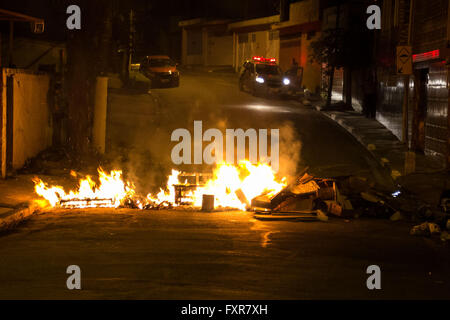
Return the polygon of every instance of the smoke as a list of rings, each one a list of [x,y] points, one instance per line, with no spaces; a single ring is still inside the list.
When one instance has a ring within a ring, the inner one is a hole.
[[[286,122],[280,126],[279,160],[279,175],[282,176],[291,177],[295,176],[298,171],[301,160],[301,154],[302,144],[300,139],[297,134],[293,124],[290,122]]]
[[[279,129],[279,167],[278,176],[292,177],[297,173],[301,158],[301,150],[302,144],[297,134],[293,123],[282,121],[274,113],[266,112],[242,110],[246,105],[244,101],[255,102],[237,90],[233,91],[225,87],[207,89],[197,86],[195,82],[186,81],[181,88],[172,89],[154,90],[151,95],[113,95],[110,100],[109,113],[109,131],[111,165],[116,169],[121,167],[127,180],[134,182],[138,193],[157,192],[159,188],[165,186],[172,169],[189,172],[209,172],[213,169],[211,165],[188,164],[176,165],[172,162],[171,155],[172,149],[178,142],[171,141],[171,135],[174,130],[181,128],[187,129],[191,135],[193,149],[194,120],[202,120],[203,134],[207,129],[214,128],[219,129],[223,134],[223,152],[225,156],[225,135],[226,129],[257,129],[266,129],[270,135],[270,129]],[[203,142],[203,150],[207,145],[211,142]],[[269,137],[266,142],[271,143]],[[192,163],[194,153],[192,149]]]
[[[131,144],[133,147],[122,150],[121,156],[116,158],[113,163],[114,168],[121,168],[124,170],[127,180],[134,182],[136,189],[139,193],[145,194],[149,192],[156,193],[160,188],[165,186],[172,169],[189,172],[211,172],[214,166],[203,164],[188,164],[176,165],[172,162],[171,155],[172,148],[179,142],[170,142],[171,131],[163,127],[156,127],[151,130],[152,139],[146,139],[138,135]],[[274,125],[266,129],[279,129],[279,166],[278,177],[293,177],[297,173],[301,158],[301,150],[302,144],[297,134],[293,124],[289,122],[285,122],[278,126]],[[227,119],[216,115],[212,113],[209,120],[203,122],[203,132],[210,128],[218,128],[223,134],[223,152],[224,158],[226,151],[226,140],[225,133],[226,129],[239,129],[237,128],[229,128]],[[193,147],[193,121],[187,128],[191,134],[191,146]],[[203,150],[209,142],[203,142]],[[267,141],[269,145],[271,141],[270,137]],[[272,145],[267,148],[271,151]],[[254,128],[257,130],[267,128]],[[193,159],[193,149],[191,154]],[[248,142],[245,147],[248,148]],[[237,152],[235,148],[235,156]]]

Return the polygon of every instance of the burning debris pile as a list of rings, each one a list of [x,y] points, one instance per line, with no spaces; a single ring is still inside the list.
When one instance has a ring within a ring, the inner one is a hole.
[[[121,170],[113,170],[108,173],[99,168],[97,179],[87,176],[80,178],[76,190],[67,192],[60,186],[50,186],[37,177],[33,179],[36,193],[46,199],[51,207],[70,208],[129,208],[147,210],[174,209],[211,211],[229,209],[249,210],[255,212],[255,219],[276,219],[315,220],[327,221],[329,215],[348,219],[362,216],[378,218],[389,218],[394,221],[404,219],[406,215],[417,217],[416,221],[429,221],[431,216],[437,216],[428,207],[420,206],[406,192],[398,191],[391,193],[377,191],[373,184],[363,177],[351,176],[328,178],[318,178],[307,173],[308,167],[288,185],[286,178],[278,179],[270,166],[266,164],[252,164],[246,160],[236,165],[218,164],[212,173],[185,173],[173,169],[167,181],[167,185],[156,194],[149,193],[145,195],[137,194],[134,183],[124,180]],[[447,212],[441,217],[444,224],[448,216]],[[77,178],[78,174],[71,172],[72,177]]]
[[[202,207],[204,199],[208,199],[209,204],[207,207],[211,210],[215,208],[231,208],[244,210],[248,207],[249,201],[260,194],[271,195],[276,194],[286,186],[285,178],[277,179],[275,173],[269,165],[264,163],[254,165],[247,161],[242,161],[237,166],[228,164],[219,164],[212,174],[188,174],[173,170],[168,179],[166,187],[161,189],[156,195],[150,193],[145,196],[137,194],[134,184],[128,181],[124,181],[121,170],[113,170],[108,174],[102,168],[98,169],[98,182],[94,181],[90,175],[80,179],[77,191],[66,192],[62,186],[50,186],[37,177],[33,179],[35,186],[35,192],[46,199],[52,207],[73,208],[81,208],[102,207],[115,208],[124,207],[140,209],[167,209],[184,206],[195,207]],[[76,178],[76,173],[70,173]]]
[[[306,169],[293,182],[284,188],[279,193],[270,195],[262,194],[254,198],[251,203],[251,210],[255,212],[255,218],[268,220],[277,219],[316,220],[326,221],[330,215],[347,219],[363,216],[375,218],[390,218],[394,220],[402,218],[402,212],[414,211],[416,209],[407,207],[412,201],[399,191],[392,193],[376,190],[375,186],[364,177],[352,176],[337,177],[332,179],[326,178],[318,178],[308,174]]]
[[[327,220],[326,213],[330,213],[341,217],[344,207],[351,209],[351,203],[339,194],[335,180],[329,179],[316,178],[308,174],[305,169],[302,174],[290,184],[284,188],[279,193],[272,195],[264,194],[254,198],[251,203],[251,208],[255,213],[255,217],[261,219],[278,219],[276,218],[288,219],[292,218],[306,220]]]
[[[99,177],[98,178],[99,182],[97,183],[93,180],[91,176],[79,180],[78,191],[69,191],[67,194],[62,186],[49,186],[40,179],[36,177],[32,180],[35,184],[35,192],[46,199],[52,207],[59,206],[65,208],[79,208],[102,207],[108,207],[110,208],[119,207],[126,198],[133,197],[134,193],[134,186],[131,184],[122,180],[122,172],[119,170],[112,170],[109,175],[100,168],[98,170]],[[76,178],[77,174],[72,170],[71,175]]]

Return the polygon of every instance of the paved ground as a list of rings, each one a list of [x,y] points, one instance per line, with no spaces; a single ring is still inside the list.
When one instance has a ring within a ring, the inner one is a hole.
[[[262,222],[252,219],[250,214],[242,212],[202,213],[168,211],[98,210],[60,211],[35,217],[15,232],[0,238],[0,298],[22,298],[43,299],[47,298],[192,299],[357,299],[365,298],[384,299],[427,299],[450,298],[449,257],[448,246],[408,235],[409,227],[405,224],[396,224],[382,220],[356,220],[349,222],[334,220],[327,222]],[[82,291],[68,291],[65,286],[67,265],[80,265],[82,277]],[[366,289],[366,267],[373,264],[379,265],[382,272],[382,289],[376,292]]]
[[[331,220],[326,223],[261,222],[253,220],[249,213],[232,213],[156,212],[125,210],[77,210],[50,212],[34,217],[14,232],[0,236],[0,298],[173,298],[184,299],[207,298],[233,299],[284,298],[399,298],[450,298],[449,249],[445,242],[409,236],[409,224],[378,220]],[[152,94],[115,91],[110,94],[107,132],[109,156],[113,166],[123,168],[138,187],[146,190],[165,183],[166,175],[173,166],[170,160],[171,147],[170,134],[176,128],[192,128],[194,120],[203,120],[203,128],[281,128],[282,169],[289,174],[309,164],[313,173],[326,176],[349,174],[363,174],[379,182],[385,181],[385,173],[371,156],[348,132],[316,110],[292,101],[257,98],[238,91],[235,77],[192,73],[183,75],[180,88],[150,90]],[[65,289],[66,267],[72,264],[80,265],[82,272],[82,290],[76,292]],[[373,292],[366,289],[366,267],[372,264],[380,265],[382,272],[382,291]]]

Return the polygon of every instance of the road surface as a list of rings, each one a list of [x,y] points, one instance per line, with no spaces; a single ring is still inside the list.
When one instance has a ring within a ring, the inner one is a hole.
[[[88,298],[149,299],[372,299],[450,298],[449,245],[438,240],[409,236],[409,223],[370,219],[351,220],[335,219],[325,222],[257,221],[247,212],[222,212],[210,213],[167,211],[142,211],[127,209],[91,209],[87,210],[56,210],[34,217],[12,233],[0,235],[0,298],[59,298],[82,299]],[[162,185],[171,168],[170,151],[174,144],[170,140],[170,133],[177,128],[192,128],[194,120],[202,120],[204,128],[281,128],[283,169],[291,172],[308,165],[313,173],[326,176],[347,174],[378,175],[368,153],[341,128],[315,110],[293,101],[258,98],[238,91],[235,76],[191,73],[182,75],[180,88],[152,89],[150,93],[110,93],[107,134],[109,155],[114,166],[125,169],[128,176],[137,182],[137,187],[144,189]],[[66,289],[66,267],[77,264],[81,269],[82,290]],[[381,269],[381,290],[368,290],[366,268],[377,264]]]
[[[327,222],[263,222],[252,219],[251,214],[243,212],[198,213],[173,211],[152,211],[93,209],[89,210],[59,211],[37,216],[13,233],[0,238],[0,299],[20,298],[43,299],[51,298],[84,299],[346,299],[409,299],[422,298],[427,299],[450,298],[449,259],[448,248],[425,239],[409,236],[409,225],[382,220],[331,220]],[[77,264],[81,270],[81,290],[67,290],[66,285],[66,267]],[[381,290],[368,291],[366,268],[375,264],[381,268]]]

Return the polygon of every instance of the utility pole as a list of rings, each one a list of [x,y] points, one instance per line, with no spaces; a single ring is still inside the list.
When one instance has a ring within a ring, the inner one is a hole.
[[[135,30],[134,25],[134,13],[132,9],[130,10],[129,19],[129,40],[127,54],[127,64],[125,78],[128,83],[129,77],[129,75],[131,68],[132,57],[134,52],[134,34]]]
[[[415,172],[416,165],[415,156],[415,152],[411,152],[410,148],[409,137],[409,87],[410,75],[408,74],[404,76],[404,83],[403,110],[402,138],[402,142],[406,144],[407,150],[405,154],[404,175]],[[409,7],[408,33],[407,44],[411,49],[412,36],[413,14],[414,4],[414,0],[410,0]],[[415,95],[418,91],[416,86],[414,86]],[[415,80],[415,85],[417,82]]]
[[[404,87],[403,100],[402,111],[403,115],[402,128],[402,141],[409,149],[409,137],[408,139],[409,131],[409,123],[408,114],[409,110],[408,105],[409,105],[408,101],[409,97],[409,90],[410,74],[406,74],[404,77]],[[412,25],[413,11],[414,0],[410,0],[409,8],[408,31],[407,46],[411,46],[412,29]]]

